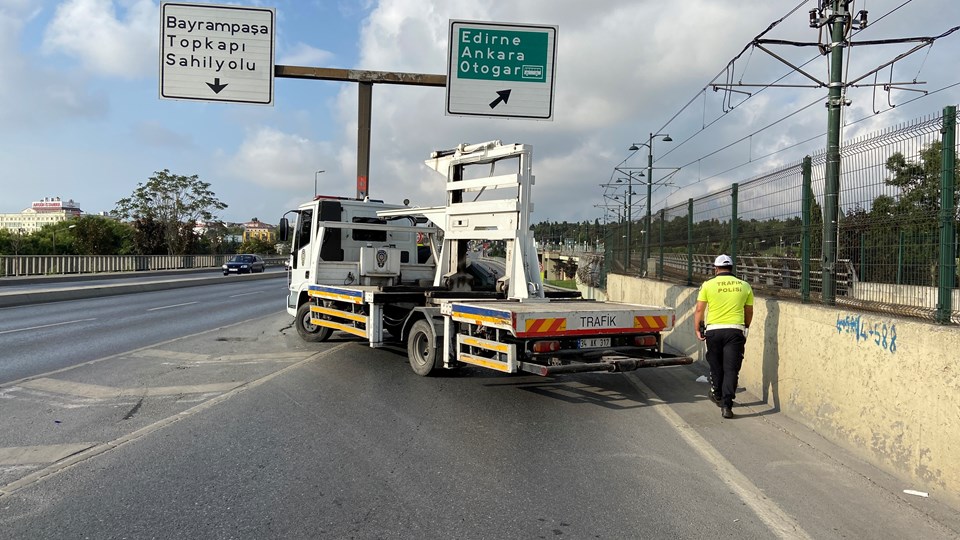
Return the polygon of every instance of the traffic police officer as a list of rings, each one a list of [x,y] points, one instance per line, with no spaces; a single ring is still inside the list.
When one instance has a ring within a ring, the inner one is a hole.
[[[706,340],[706,358],[710,366],[711,378],[710,399],[720,407],[723,418],[733,418],[732,407],[744,354],[746,338],[753,316],[753,291],[748,283],[732,275],[733,260],[723,253],[715,259],[715,276],[702,284],[698,294],[694,317],[697,339]],[[703,315],[706,310],[706,321]]]

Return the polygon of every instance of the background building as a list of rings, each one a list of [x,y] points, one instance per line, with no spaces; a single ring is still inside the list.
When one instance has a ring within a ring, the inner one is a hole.
[[[17,213],[0,214],[0,228],[15,232],[19,231],[23,234],[31,234],[40,230],[43,226],[80,216],[82,212],[72,199],[64,201],[59,197],[54,197],[32,202],[31,207]]]
[[[254,239],[260,239],[268,242],[272,242],[275,240],[276,236],[275,226],[261,222],[255,219],[251,221],[244,223],[243,238],[244,242]]]

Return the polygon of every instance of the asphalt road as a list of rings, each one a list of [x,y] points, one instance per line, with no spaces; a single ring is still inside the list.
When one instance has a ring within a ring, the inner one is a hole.
[[[369,348],[339,334],[324,344],[302,343],[284,313],[273,313],[207,330],[188,324],[184,336],[113,354],[106,350],[96,359],[0,385],[0,538],[770,538],[956,538],[960,533],[958,513],[934,499],[904,495],[907,486],[834,447],[747,394],[738,395],[737,419],[725,420],[706,398],[696,367],[660,368],[627,374],[585,374],[555,378],[505,375],[469,368],[439,377],[415,377],[399,350]],[[229,299],[230,289],[217,286],[213,294],[222,310],[238,304],[276,304],[276,290]],[[151,298],[129,317],[172,310],[186,298]],[[185,320],[218,316],[213,308],[202,315],[179,314]],[[74,302],[59,304],[59,312],[70,311]]]
[[[213,276],[214,285],[29,305],[0,309],[0,383],[6,382],[69,366],[136,348],[284,310],[286,281],[281,279],[250,280],[233,276]],[[101,287],[106,284],[98,281],[96,285],[85,283],[86,287]]]

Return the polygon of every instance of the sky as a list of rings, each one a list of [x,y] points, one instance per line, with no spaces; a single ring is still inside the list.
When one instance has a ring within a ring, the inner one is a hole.
[[[741,87],[729,94],[707,87],[712,81],[757,84],[807,84],[812,81],[760,50],[745,50],[730,71],[728,64],[759,34],[782,18],[764,37],[813,43],[822,38],[808,23],[817,0],[686,0],[678,3],[659,0],[276,0],[202,3],[275,8],[275,64],[446,75],[450,20],[557,26],[554,119],[464,117],[445,114],[445,88],[377,84],[373,90],[369,191],[372,198],[423,206],[443,204],[443,178],[422,164],[432,150],[494,139],[533,145],[535,222],[611,219],[604,187],[618,175],[614,168],[647,167],[648,147],[630,153],[631,143],[647,143],[652,132],[670,134],[672,143],[654,138],[655,179],[680,166],[667,180],[656,180],[652,208],[681,203],[799,159],[824,147],[827,122],[825,88]],[[75,200],[85,213],[107,212],[157,171],[200,177],[227,207],[218,216],[229,223],[258,219],[275,225],[283,213],[319,194],[353,197],[356,192],[357,88],[355,83],[277,78],[273,105],[160,99],[160,2],[149,0],[0,0],[0,213],[18,212],[46,196]],[[960,101],[960,32],[956,32],[878,72],[877,81],[923,81],[919,91],[848,88],[844,140],[939,111]],[[940,35],[960,23],[956,0],[856,0],[851,11],[868,10],[868,26],[854,36],[854,41]],[[854,80],[913,48],[914,43],[852,47],[845,62],[847,80]],[[770,46],[771,51],[820,80],[827,80],[828,62],[811,47]]]

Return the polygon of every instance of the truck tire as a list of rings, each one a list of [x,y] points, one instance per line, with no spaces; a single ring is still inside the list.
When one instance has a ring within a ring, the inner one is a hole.
[[[315,325],[310,322],[311,317],[310,306],[310,302],[305,302],[298,308],[295,320],[295,324],[297,332],[304,341],[311,342],[322,342],[327,340],[332,334],[332,329]]]
[[[407,341],[407,350],[410,364],[412,369],[417,375],[424,376],[429,376],[436,366],[437,352],[435,333],[433,327],[427,320],[421,319],[413,324],[409,333]]]

